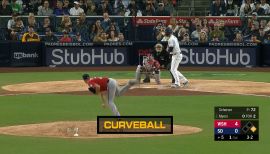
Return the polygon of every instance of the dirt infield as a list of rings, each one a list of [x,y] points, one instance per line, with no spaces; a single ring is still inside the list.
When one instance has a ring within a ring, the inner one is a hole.
[[[266,96],[270,96],[270,83],[258,82],[245,81],[223,80],[204,80],[196,79],[190,80],[190,85],[188,88],[184,88],[172,89],[169,87],[170,83],[170,79],[163,79],[161,85],[157,85],[153,82],[149,84],[142,84],[134,86],[126,95],[139,96],[158,96],[162,95],[166,96],[171,95],[190,95],[213,94],[230,94],[251,95]],[[90,94],[87,91],[87,86],[80,80],[69,80],[65,81],[56,81],[42,82],[26,83],[18,84],[3,86],[2,88],[7,91],[20,94],[21,93],[58,93],[77,94],[81,95],[86,94]],[[120,85],[127,83],[128,79],[121,79],[117,80]]]
[[[192,134],[197,133],[202,131],[202,129],[195,127],[178,125],[174,125],[173,128],[174,133],[172,134],[97,134],[96,131],[97,133],[96,127],[97,129],[96,121],[64,121],[60,122],[44,123],[39,124],[35,124],[21,125],[4,127],[0,127],[0,134],[10,135],[21,136],[27,136],[44,137],[67,138],[120,138],[141,137],[164,136],[173,135],[177,135]],[[77,132],[78,136],[74,136]]]
[[[172,89],[169,87],[170,83],[170,79],[163,79],[161,85],[157,85],[153,82],[146,84],[140,84],[131,88],[125,95],[134,96],[169,96],[186,95],[231,94],[250,95],[270,97],[270,83],[258,82],[226,80],[206,80],[196,79],[190,80],[190,85],[186,88],[182,88]],[[139,137],[164,136],[160,134],[156,135],[148,134],[103,134],[96,134],[96,122],[92,121],[71,121],[67,122],[58,122],[37,124],[21,125],[18,126],[0,127],[0,134],[23,136],[53,137],[62,138],[106,138]],[[3,86],[2,89],[4,89],[6,94],[1,96],[23,94],[52,93],[61,94],[88,95],[90,94],[87,90],[87,86],[82,80],[68,80],[66,81],[58,81],[40,82],[16,84]],[[199,128],[187,126],[174,125],[174,135],[179,135],[197,133],[203,130]],[[121,85],[127,84],[128,79],[120,79],[116,81]],[[74,132],[78,128],[79,137],[74,137]]]

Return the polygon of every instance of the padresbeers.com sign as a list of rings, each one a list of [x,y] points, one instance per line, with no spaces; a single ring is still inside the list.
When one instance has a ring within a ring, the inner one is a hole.
[[[171,116],[123,116],[119,117],[115,116],[98,116],[97,119],[97,133],[100,134],[154,134],[152,133],[159,134],[172,134],[173,132],[173,117]]]

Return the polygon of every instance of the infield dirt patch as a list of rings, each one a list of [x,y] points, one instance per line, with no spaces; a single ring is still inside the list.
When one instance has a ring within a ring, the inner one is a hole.
[[[164,95],[164,96],[173,95],[190,95],[213,94],[217,93],[228,94],[254,95],[265,96],[270,96],[270,83],[260,82],[243,81],[227,80],[206,80],[196,79],[190,80],[190,84],[189,87],[185,88],[172,89],[169,87],[170,83],[170,79],[163,79],[161,85],[157,85],[153,82],[146,84],[140,84],[133,87],[124,95],[147,96],[155,96],[155,95],[159,96]],[[82,82],[84,81],[78,80],[68,80],[66,81],[54,81],[42,82],[26,83],[18,84],[3,86],[2,88],[7,91],[14,93],[57,93],[80,94],[90,94],[87,91],[87,85]],[[127,83],[128,79],[118,79],[118,84],[123,85]]]
[[[97,129],[96,121],[60,121],[62,122],[43,123],[39,124],[35,124],[21,125],[4,127],[0,127],[0,134],[10,135],[21,136],[47,137],[64,138],[118,138],[141,137],[147,137],[160,136],[177,135],[192,134],[197,133],[202,131],[202,129],[195,127],[178,125],[174,125],[173,127],[174,133],[172,134],[97,134],[97,132],[96,127]],[[75,137],[74,135],[76,131],[79,136]]]

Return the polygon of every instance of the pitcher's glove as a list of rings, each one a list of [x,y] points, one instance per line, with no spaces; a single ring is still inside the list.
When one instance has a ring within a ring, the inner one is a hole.
[[[94,94],[96,94],[96,89],[93,87],[89,87],[88,90]]]

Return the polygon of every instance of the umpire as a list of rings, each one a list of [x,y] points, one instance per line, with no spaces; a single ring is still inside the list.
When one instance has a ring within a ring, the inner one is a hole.
[[[156,60],[160,63],[160,67],[163,69],[166,69],[170,71],[170,65],[171,59],[171,55],[167,52],[166,51],[164,47],[161,43],[157,43],[154,47],[154,52],[152,54],[155,60]],[[150,77],[148,76],[142,81],[145,83],[150,82]],[[172,73],[171,75],[171,71],[170,73],[172,78],[172,83],[174,83],[174,79]]]

